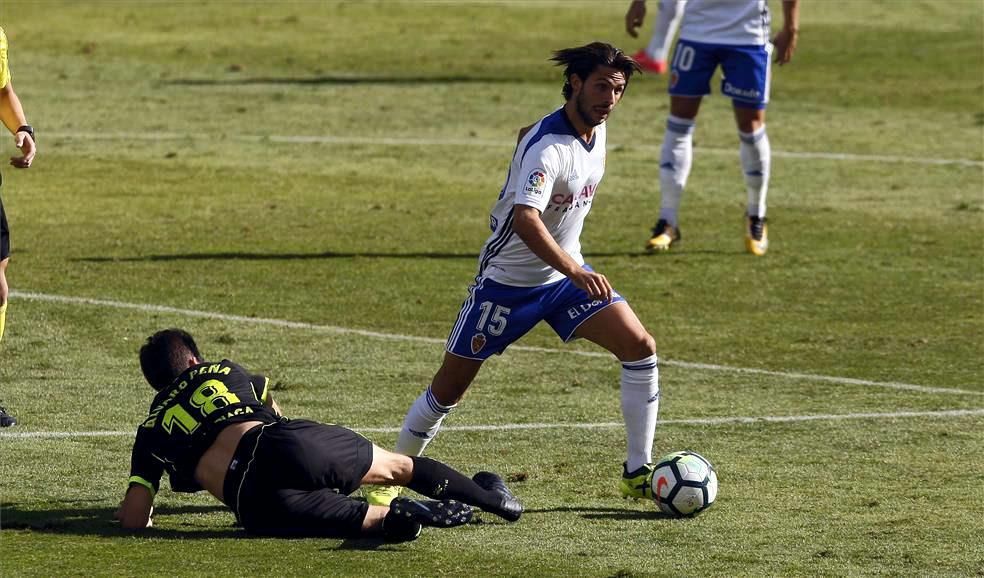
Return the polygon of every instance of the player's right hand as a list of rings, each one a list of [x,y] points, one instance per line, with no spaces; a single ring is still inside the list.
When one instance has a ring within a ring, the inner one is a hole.
[[[643,25],[646,13],[646,6],[644,0],[633,0],[625,16],[625,24],[627,33],[634,38],[639,37],[636,29]]]
[[[791,61],[797,45],[798,31],[794,29],[783,28],[775,37],[772,42],[774,47],[774,62],[781,66]]]
[[[571,281],[579,288],[585,291],[593,300],[610,301],[613,294],[613,289],[607,278],[603,275],[595,272],[582,269],[579,273],[571,277]]]
[[[36,145],[33,138],[26,132],[20,131],[15,134],[15,146],[21,151],[22,155],[18,157],[10,157],[10,164],[16,168],[29,168],[36,153]]]

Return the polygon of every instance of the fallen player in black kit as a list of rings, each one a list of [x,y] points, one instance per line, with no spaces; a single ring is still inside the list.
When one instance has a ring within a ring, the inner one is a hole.
[[[140,350],[141,367],[148,382],[158,392],[147,418],[138,429],[132,453],[129,487],[116,516],[124,528],[137,529],[152,526],[153,501],[166,470],[174,492],[207,491],[232,509],[241,525],[252,535],[350,537],[380,535],[395,542],[416,539],[423,526],[454,527],[472,520],[472,505],[510,521],[518,520],[524,509],[497,474],[481,471],[471,479],[439,461],[387,452],[348,428],[305,420],[290,420],[282,416],[269,391],[267,377],[252,374],[232,361],[204,362],[191,334],[174,328],[153,334]],[[363,484],[402,485],[434,500],[397,499],[388,507],[371,505],[348,496]]]

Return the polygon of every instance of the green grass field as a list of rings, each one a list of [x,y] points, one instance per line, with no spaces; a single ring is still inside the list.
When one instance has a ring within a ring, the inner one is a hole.
[[[610,122],[608,168],[582,239],[588,260],[626,296],[658,342],[663,400],[656,453],[692,448],[715,462],[721,482],[715,506],[691,521],[661,518],[652,504],[621,501],[614,489],[625,450],[618,395],[618,364],[587,343],[565,346],[542,327],[486,367],[427,454],[469,472],[488,468],[507,475],[528,511],[511,526],[484,515],[480,524],[426,533],[414,544],[388,545],[370,541],[245,539],[230,513],[208,496],[160,492],[153,530],[132,537],[110,519],[125,489],[132,435],[152,397],[134,357],[142,340],[154,330],[177,325],[194,332],[207,356],[232,358],[276,381],[275,395],[288,415],[345,424],[390,447],[406,410],[434,374],[487,232],[487,215],[503,181],[516,130],[560,106],[561,74],[546,61],[552,50],[600,38],[633,52],[641,45],[621,30],[626,2],[271,2],[11,1],[0,3],[0,22],[9,37],[13,82],[38,133],[40,153],[30,171],[3,170],[3,197],[12,230],[11,295],[5,340],[0,344],[0,399],[21,423],[0,433],[0,572],[5,576],[131,575],[600,576],[984,575],[984,48],[984,5],[979,0],[803,1],[800,47],[792,64],[775,71],[768,127],[775,156],[769,202],[771,251],[761,260],[742,253],[744,197],[729,103],[716,94],[705,102],[698,124],[696,160],[681,212],[686,244],[667,256],[641,254],[658,209],[656,158],[667,111],[666,78],[636,78]]]

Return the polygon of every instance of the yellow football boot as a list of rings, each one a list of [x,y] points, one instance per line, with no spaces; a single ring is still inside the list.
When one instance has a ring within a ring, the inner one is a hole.
[[[670,246],[682,239],[679,228],[668,224],[666,220],[660,219],[652,231],[652,236],[646,246],[647,253],[661,252],[669,250]]]
[[[623,498],[642,499],[653,499],[652,476],[654,469],[654,464],[645,464],[632,472],[626,471],[626,464],[623,462],[623,474],[619,482],[619,490]]]
[[[748,252],[757,256],[763,256],[767,251],[769,245],[767,227],[767,219],[756,217],[747,217],[746,222],[746,228],[745,245]]]
[[[370,505],[383,506],[390,506],[391,502],[400,495],[403,487],[397,486],[372,486],[363,490],[363,494]]]

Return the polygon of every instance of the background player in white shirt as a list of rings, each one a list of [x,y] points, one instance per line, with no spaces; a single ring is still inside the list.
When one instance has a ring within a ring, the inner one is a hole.
[[[485,359],[503,350],[543,320],[565,341],[581,337],[600,345],[620,359],[622,408],[628,437],[628,454],[620,487],[624,496],[652,497],[645,479],[651,471],[651,454],[659,400],[658,370],[655,343],[626,301],[614,291],[607,278],[588,267],[581,254],[579,236],[605,168],[606,119],[620,99],[637,64],[615,47],[600,42],[556,52],[552,60],[565,67],[564,106],[529,127],[522,129],[507,178],[489,219],[492,233],[481,251],[478,273],[449,337],[444,361],[429,387],[414,401],[406,415],[395,451],[419,456],[475,378]],[[380,487],[368,494],[370,503],[384,504],[398,494],[399,488]]]
[[[633,57],[644,71],[663,75],[667,70],[667,60],[672,42],[679,28],[687,0],[658,0],[658,10],[650,40],[645,48],[636,53]],[[646,2],[633,2],[626,16],[626,30],[634,38],[639,37],[636,29],[643,24],[646,13]]]
[[[732,98],[740,143],[740,156],[748,197],[745,244],[750,253],[761,256],[767,252],[766,202],[771,162],[770,147],[765,128],[765,109],[768,102],[770,77],[770,55],[781,65],[790,61],[795,50],[798,32],[798,0],[783,0],[783,27],[770,44],[770,20],[767,0],[687,0],[670,71],[670,112],[660,158],[660,180],[661,200],[660,215],[646,248],[650,251],[664,251],[681,238],[677,217],[681,196],[692,165],[693,147],[692,136],[702,97],[710,92],[710,80],[718,66],[723,70],[721,93]],[[627,28],[631,34],[642,21],[632,15],[644,14],[644,0],[633,0],[626,17]]]

